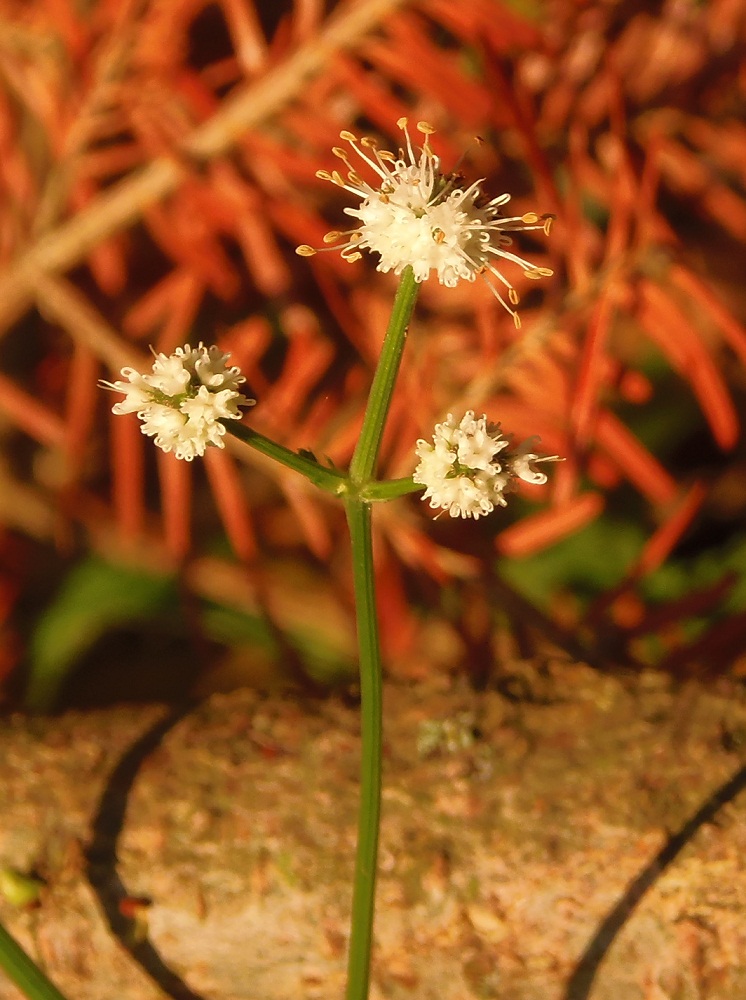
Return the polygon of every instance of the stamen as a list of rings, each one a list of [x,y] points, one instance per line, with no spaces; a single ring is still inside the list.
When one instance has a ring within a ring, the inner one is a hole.
[[[367,146],[366,139],[370,137],[363,137],[359,146],[358,139],[351,133],[340,133],[341,137],[346,138],[354,150],[377,174],[383,178],[387,176],[386,172],[382,170],[378,163],[367,155],[360,147],[360,145]]]
[[[416,159],[408,130],[408,121],[404,116],[398,120],[397,125],[404,132],[406,139],[407,151],[411,163],[415,163]],[[403,152],[402,157],[403,159]]]

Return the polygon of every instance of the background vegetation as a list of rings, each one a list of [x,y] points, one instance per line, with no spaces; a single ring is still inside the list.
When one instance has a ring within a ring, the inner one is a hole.
[[[384,473],[410,474],[414,442],[450,410],[482,410],[518,436],[541,435],[545,450],[567,456],[544,491],[527,490],[507,510],[475,524],[437,519],[416,499],[396,501],[377,511],[381,614],[391,672],[414,677],[433,670],[468,670],[477,684],[499,681],[501,659],[552,646],[601,668],[659,666],[680,676],[746,671],[746,463],[739,429],[746,395],[743,264],[746,224],[745,11],[736,0],[710,2],[363,0],[324,5],[317,0],[2,0],[0,18],[0,689],[5,702],[38,708],[123,698],[177,697],[241,683],[322,685],[354,677],[350,582],[340,510],[239,443],[190,466],[157,453],[132,419],[113,418],[96,380],[188,341],[218,342],[243,369],[260,404],[249,415],[259,431],[342,465],[350,458],[394,286],[369,260],[349,266],[332,253],[301,260],[292,251],[342,224],[345,200],[314,173],[331,165],[340,129],[353,129],[398,145],[397,118],[429,120],[442,161],[513,195],[515,209],[557,215],[551,239],[521,244],[531,259],[556,271],[552,280],[521,287],[523,327],[518,331],[481,283],[453,290],[424,286],[385,445]]]

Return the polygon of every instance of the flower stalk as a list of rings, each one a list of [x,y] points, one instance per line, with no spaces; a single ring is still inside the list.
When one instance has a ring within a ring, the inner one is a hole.
[[[408,326],[413,312],[419,288],[412,269],[408,267],[402,274],[395,298],[391,316],[372,385],[361,431],[350,465],[349,478],[354,486],[365,487],[374,476],[378,455],[404,348]]]
[[[358,836],[354,875],[346,1000],[368,1000],[370,968],[372,946],[381,798],[382,734],[382,668],[376,605],[370,506],[366,502],[351,498],[344,501],[351,542],[358,643],[361,710],[361,770]]]

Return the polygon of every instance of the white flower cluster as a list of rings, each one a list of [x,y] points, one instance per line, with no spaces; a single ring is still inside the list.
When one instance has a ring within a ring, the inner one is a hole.
[[[535,484],[545,484],[548,476],[532,467],[533,463],[562,460],[557,456],[542,456],[530,450],[536,439],[530,439],[516,449],[511,451],[511,439],[501,432],[499,425],[488,424],[485,414],[477,420],[470,409],[459,422],[449,413],[445,421],[436,425],[432,444],[420,438],[415,449],[420,461],[413,475],[414,482],[426,486],[422,499],[429,499],[431,507],[448,510],[451,517],[478,518],[491,512],[496,505],[507,506],[505,494],[516,488],[518,479]]]
[[[428,143],[434,128],[424,121],[416,125],[425,138],[419,153],[413,146],[404,117],[397,123],[406,137],[406,150],[400,149],[397,154],[378,149],[374,139],[343,131],[340,136],[378,177],[377,186],[372,186],[355,171],[344,148],[336,147],[332,150],[348,170],[346,179],[337,171],[319,170],[316,174],[362,199],[359,208],[346,208],[345,213],[360,220],[358,229],[329,233],[323,238],[348,261],[358,260],[362,249],[372,250],[380,256],[378,271],[400,273],[411,265],[417,283],[427,279],[434,269],[440,283],[453,288],[461,279],[473,282],[478,274],[490,273],[506,290],[507,302],[491,282],[487,285],[520,327],[520,320],[514,308],[518,303],[518,293],[494,262],[499,258],[518,264],[529,279],[552,275],[550,268],[538,267],[508,249],[512,244],[511,231],[543,229],[548,235],[552,218],[531,212],[517,217],[501,217],[500,210],[511,198],[507,193],[488,201],[481,189],[482,179],[462,188],[460,175],[440,173],[439,160]],[[296,252],[305,257],[315,254],[319,250],[303,244]]]
[[[223,436],[227,432],[222,420],[242,418],[238,406],[253,406],[255,401],[242,395],[237,388],[246,381],[237,367],[226,367],[228,357],[217,346],[205,347],[201,342],[195,349],[187,345],[177,348],[172,355],[156,354],[151,373],[143,375],[132,368],[123,368],[121,373],[127,381],[100,382],[102,387],[124,394],[124,399],[111,407],[114,414],[136,413],[143,422],[141,429],[143,433],[154,438],[154,443],[165,452],[173,452],[176,458],[192,461],[195,456],[202,456],[209,445],[224,447]]]

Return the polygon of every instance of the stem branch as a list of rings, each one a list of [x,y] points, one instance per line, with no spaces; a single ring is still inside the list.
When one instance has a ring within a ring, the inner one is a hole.
[[[275,442],[244,424],[226,423],[226,429],[235,437],[259,452],[300,474],[324,491],[337,495],[341,495],[347,492],[347,480],[342,472],[320,465],[315,459],[293,451]]]

